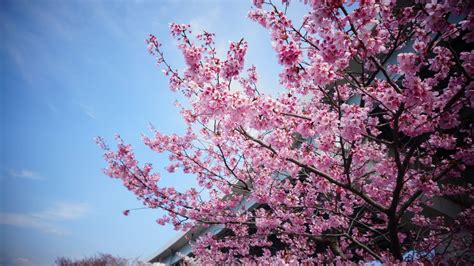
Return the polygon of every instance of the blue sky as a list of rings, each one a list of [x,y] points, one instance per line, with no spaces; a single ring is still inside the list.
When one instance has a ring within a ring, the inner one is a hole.
[[[159,37],[170,62],[177,67],[183,67],[183,60],[168,32],[168,22],[191,23],[195,30],[206,29],[217,34],[217,48],[223,55],[229,40],[239,40],[242,36],[249,41],[247,62],[255,64],[259,70],[262,89],[267,90],[278,86],[276,56],[270,48],[268,33],[259,25],[247,19],[246,15],[251,6],[250,1],[78,1],[41,0],[37,1],[1,0],[0,5],[0,66],[1,70],[0,119],[0,265],[51,265],[57,256],[77,258],[103,252],[130,258],[146,258],[177,234],[170,228],[156,225],[159,210],[144,210],[133,212],[127,218],[121,214],[124,209],[141,207],[141,203],[117,181],[106,177],[101,170],[105,165],[100,149],[94,144],[93,137],[101,135],[112,144],[114,134],[119,132],[126,141],[135,145],[138,157],[142,161],[151,161],[160,172],[164,169],[167,156],[152,153],[140,142],[140,133],[149,133],[149,122],[164,133],[183,132],[184,126],[173,103],[180,96],[169,91],[166,80],[147,51],[144,40],[150,32]],[[164,184],[191,184],[188,177],[178,174],[164,177]]]

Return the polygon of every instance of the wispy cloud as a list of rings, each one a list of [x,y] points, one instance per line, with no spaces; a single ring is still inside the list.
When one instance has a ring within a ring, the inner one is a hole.
[[[0,212],[0,224],[11,225],[11,226],[35,229],[45,233],[59,235],[65,235],[70,233],[67,230],[58,225],[58,222],[78,219],[83,217],[90,212],[90,208],[85,203],[72,203],[60,202],[55,204],[43,211],[34,213],[18,213]]]
[[[56,105],[49,103],[47,104],[49,109],[54,113],[58,113],[59,111],[57,107],[56,106]]]
[[[17,257],[19,258],[15,258],[13,261],[15,265],[31,265],[32,263],[30,259],[22,257]]]
[[[28,169],[23,169],[17,170],[12,169],[8,170],[8,176],[16,178],[20,178],[34,180],[41,180],[45,179],[38,173]]]
[[[212,9],[208,10],[208,11],[205,16],[200,15],[200,16],[195,17],[190,20],[189,23],[192,27],[193,31],[197,33],[205,30],[206,31],[214,32],[216,29],[216,25],[220,25],[217,22],[222,18],[222,14],[221,9],[220,7],[216,5]]]
[[[9,225],[17,227],[29,228],[33,229],[38,230],[45,233],[59,235],[64,235],[68,232],[51,223],[47,221],[41,219],[31,214],[15,213],[8,213],[0,212],[0,224]]]
[[[71,220],[83,217],[89,212],[89,205],[82,203],[74,203],[60,202],[52,205],[51,207],[44,211],[34,214],[36,217],[46,220]]]
[[[16,47],[9,45],[7,45],[6,50],[9,56],[13,62],[18,71],[18,72],[26,82],[30,85],[34,83],[33,78],[31,74],[31,71],[29,71],[28,63],[22,51]]]
[[[94,110],[91,106],[80,103],[78,103],[79,106],[84,114],[92,119],[96,120],[97,118]]]
[[[121,22],[112,18],[111,16],[113,15],[110,11],[110,7],[105,3],[107,2],[95,1],[93,6],[92,15],[93,13],[95,19],[101,23],[102,23],[102,26],[106,28],[109,32],[113,33],[115,36],[120,38],[125,36],[125,31],[123,30],[123,26]],[[124,17],[125,21],[126,17]]]

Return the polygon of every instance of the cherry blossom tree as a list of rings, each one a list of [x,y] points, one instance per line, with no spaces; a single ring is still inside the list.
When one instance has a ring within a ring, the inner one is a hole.
[[[170,90],[182,92],[188,102],[179,107],[187,128],[184,135],[167,135],[155,131],[153,136],[143,138],[144,143],[156,152],[169,154],[168,172],[172,173],[179,169],[196,177],[199,187],[183,191],[159,185],[161,176],[149,163],[139,164],[131,147],[118,137],[118,149],[110,149],[100,137],[97,142],[105,150],[106,174],[118,179],[148,207],[162,209],[167,213],[156,221],[160,224],[173,224],[176,230],[189,230],[198,225],[223,225],[229,232],[224,236],[204,235],[192,242],[193,254],[202,263],[292,263],[370,262],[400,262],[404,260],[440,262],[468,262],[474,251],[474,218],[472,177],[474,160],[473,133],[474,13],[471,1],[454,0],[438,1],[381,1],[303,0],[308,12],[301,18],[291,20],[285,13],[292,7],[289,0],[277,4],[267,1],[256,0],[248,16],[269,31],[278,62],[283,67],[278,79],[285,91],[277,96],[264,94],[259,89],[256,67],[244,63],[248,43],[243,39],[231,43],[225,58],[218,58],[214,42],[214,34],[205,31],[194,36],[188,24],[170,24],[171,32],[184,56],[187,67],[181,71],[172,67],[162,51],[160,41],[152,34],[147,41],[148,49],[169,79]],[[454,198],[464,203],[463,209],[452,217],[433,211],[438,198]],[[255,202],[252,208],[244,207],[243,202]]]

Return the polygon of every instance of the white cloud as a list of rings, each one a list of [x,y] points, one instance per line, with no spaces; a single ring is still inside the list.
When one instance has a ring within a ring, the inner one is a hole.
[[[30,84],[34,84],[33,77],[30,72],[29,69],[28,64],[28,60],[26,59],[24,54],[21,49],[18,49],[18,48],[11,45],[7,45],[6,50],[9,56],[13,62],[17,69],[19,74],[21,75],[24,80]]]
[[[9,176],[17,178],[21,178],[33,180],[40,180],[45,179],[38,173],[28,169],[24,169],[16,170],[11,169],[7,172]]]
[[[108,6],[106,2],[96,1],[95,1],[93,6],[92,13],[94,17],[94,18],[98,20],[98,22],[102,23],[102,26],[106,28],[108,32],[112,33],[113,34],[117,37],[121,38],[125,36],[125,32],[123,28],[123,22],[115,19],[112,19],[112,15],[113,15],[110,10],[110,6],[109,4]],[[127,18],[125,17],[122,19],[124,20]]]
[[[48,107],[52,112],[57,113],[59,112],[58,107],[57,109],[56,105],[50,103],[46,104],[48,105]]]
[[[17,257],[19,258],[16,258],[12,261],[16,264],[14,265],[30,265],[31,263],[31,261],[29,259],[21,257]]]
[[[62,228],[57,223],[62,221],[79,219],[85,216],[91,210],[86,204],[80,203],[72,203],[60,202],[55,204],[43,211],[34,213],[16,213],[0,212],[0,224],[9,225],[19,227],[35,229],[45,233],[59,235],[65,235],[69,233],[68,231]]]
[[[206,11],[206,16],[200,16],[192,18],[189,22],[194,33],[199,33],[203,31],[204,30],[212,32],[216,30],[214,29],[215,25],[220,25],[216,22],[218,22],[221,16],[221,10],[219,6],[215,6],[215,7],[207,12]]]
[[[79,105],[85,115],[86,115],[92,119],[97,119],[94,109],[90,106],[89,106],[81,103],[77,104]]]
[[[59,202],[61,203],[56,203],[46,210],[42,212],[34,214],[38,217],[47,220],[70,220],[80,218],[84,216],[89,212],[89,208],[86,204],[80,203],[75,203]]]
[[[59,235],[64,235],[68,232],[64,230],[47,221],[41,219],[31,214],[13,213],[6,213],[2,212],[0,215],[0,224],[10,225],[13,226],[18,227],[35,229],[45,233]]]

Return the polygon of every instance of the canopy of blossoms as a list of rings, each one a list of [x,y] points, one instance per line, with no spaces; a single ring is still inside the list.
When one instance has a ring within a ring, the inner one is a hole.
[[[184,135],[167,135],[157,132],[142,141],[155,152],[169,154],[170,163],[167,169],[172,174],[177,168],[196,177],[199,187],[183,191],[160,185],[161,174],[153,170],[151,163],[140,164],[135,157],[132,148],[118,137],[118,149],[110,149],[100,137],[97,141],[105,151],[106,174],[121,181],[149,207],[165,210],[166,215],[156,220],[160,224],[172,223],[176,230],[188,230],[197,225],[223,225],[229,232],[224,236],[204,235],[192,242],[194,256],[203,263],[290,263],[351,261],[357,263],[370,261],[395,262],[405,260],[440,262],[467,262],[474,251],[474,218],[472,178],[474,159],[473,136],[474,72],[474,10],[471,1],[379,1],[305,0],[306,14],[297,20],[290,20],[285,13],[292,6],[288,0],[277,3],[255,0],[248,17],[268,30],[279,63],[283,68],[278,78],[285,91],[276,97],[259,92],[257,69],[244,63],[247,46],[245,39],[231,43],[226,56],[219,59],[214,44],[214,34],[205,31],[193,36],[189,25],[171,24],[171,34],[177,41],[187,66],[183,72],[173,68],[162,52],[160,41],[152,34],[147,41],[148,48],[168,77],[170,89],[184,94],[188,102],[180,107],[187,129]],[[453,217],[426,212],[439,197],[460,198],[465,203],[464,210]],[[242,201],[255,201],[257,208],[244,208]]]

